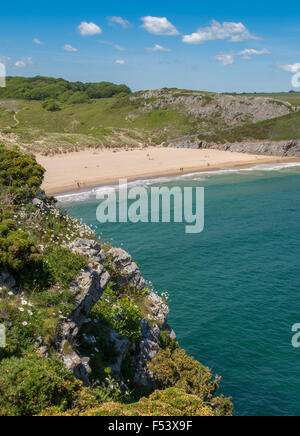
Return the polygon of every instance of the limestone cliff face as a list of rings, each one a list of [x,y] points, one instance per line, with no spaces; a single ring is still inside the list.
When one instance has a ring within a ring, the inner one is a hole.
[[[244,153],[261,155],[278,156],[287,157],[300,156],[300,140],[293,140],[291,141],[266,141],[248,142],[228,144],[215,144],[210,147],[213,148],[227,151]]]
[[[89,319],[90,311],[102,296],[111,279],[110,275],[103,264],[105,260],[116,272],[120,285],[129,285],[144,292],[148,309],[148,317],[143,318],[140,323],[140,337],[132,346],[128,339],[121,337],[112,327],[107,335],[107,343],[113,346],[118,355],[110,368],[115,376],[120,376],[121,368],[126,355],[130,351],[133,357],[134,381],[137,385],[148,387],[154,386],[153,374],[147,368],[147,363],[155,357],[160,349],[160,333],[167,330],[171,339],[176,341],[176,336],[173,330],[167,325],[167,318],[169,311],[168,306],[161,297],[147,289],[147,283],[143,278],[137,265],[129,254],[120,248],[111,248],[105,253],[100,243],[85,239],[76,239],[69,247],[72,251],[87,256],[91,262],[71,286],[75,296],[75,305],[69,317],[61,323],[60,334],[56,344],[58,355],[63,361],[68,369],[73,372],[76,377],[81,379],[88,386],[90,382],[89,377],[92,371],[90,365],[90,356],[82,356],[78,350],[77,339],[80,328],[89,323],[92,331],[94,321]],[[88,343],[93,341],[93,335],[84,335],[83,339]]]
[[[216,119],[225,126],[235,126],[245,122],[255,122],[270,119],[289,114],[296,109],[289,103],[271,98],[258,96],[254,97],[228,95],[195,91],[181,92],[177,90],[158,89],[139,93],[129,98],[133,101],[138,100],[141,105],[141,110],[148,112],[154,109],[163,109],[180,110],[190,116],[203,120],[209,120]]]
[[[175,139],[169,143],[167,147],[174,148],[188,148],[193,149],[208,148],[226,151],[260,155],[286,157],[294,157],[300,156],[300,140],[282,141],[263,141],[217,144],[212,142],[208,143],[198,138],[199,135],[193,135]]]

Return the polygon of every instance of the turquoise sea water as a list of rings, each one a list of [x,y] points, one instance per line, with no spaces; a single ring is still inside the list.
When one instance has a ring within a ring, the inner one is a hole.
[[[221,393],[232,396],[237,415],[300,415],[300,349],[291,347],[292,325],[300,321],[300,168],[266,170],[200,175],[162,182],[168,186],[205,186],[205,229],[200,235],[189,235],[184,232],[184,224],[97,224],[105,239],[129,251],[138,263],[145,278],[151,281],[158,292],[168,291],[170,295],[170,323],[176,332],[181,346],[196,358],[222,376]],[[83,201],[67,203],[66,207],[73,216],[79,217],[89,224],[97,225],[95,214],[98,202],[87,198]]]

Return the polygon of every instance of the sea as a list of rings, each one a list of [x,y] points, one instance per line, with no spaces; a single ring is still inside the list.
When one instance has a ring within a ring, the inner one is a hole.
[[[172,221],[168,223],[98,223],[96,213],[99,202],[95,194],[95,189],[58,196],[59,203],[74,217],[82,219],[86,224],[93,226],[100,238],[129,252],[138,264],[144,277],[158,294],[168,292],[170,309],[169,323],[176,332],[179,343],[187,352],[212,370],[213,374],[222,376],[219,393],[232,397],[236,416],[300,415],[300,348],[295,347],[293,326],[300,323],[300,163],[260,165],[241,170],[229,169],[206,173],[197,173],[171,178],[164,178],[131,182],[130,186],[159,187],[204,187],[205,197],[204,208],[205,222],[203,231],[198,234],[188,234],[185,230],[185,224]]]

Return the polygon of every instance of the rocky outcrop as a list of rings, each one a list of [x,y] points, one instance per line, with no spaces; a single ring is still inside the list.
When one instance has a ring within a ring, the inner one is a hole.
[[[89,258],[91,262],[95,262],[102,263],[102,262],[105,258],[105,253],[103,249],[101,249],[101,245],[96,241],[80,238],[81,239],[77,239],[70,244],[69,247],[73,252],[83,255]]]
[[[148,296],[150,311],[148,318],[144,318],[141,322],[141,334],[135,351],[134,360],[135,375],[134,380],[137,385],[148,387],[153,387],[155,384],[155,380],[152,373],[148,370],[147,366],[148,362],[156,356],[160,349],[160,335],[162,330],[166,330],[169,332],[170,338],[176,340],[176,336],[173,330],[167,325],[167,319],[169,311],[169,307],[163,300],[163,299],[153,292],[150,292]]]
[[[147,367],[147,363],[154,358],[160,349],[160,334],[162,330],[168,330],[171,338],[176,339],[176,335],[167,324],[167,320],[169,308],[162,298],[152,291],[148,290],[145,303],[148,309],[148,317],[141,320],[141,333],[138,340],[132,349],[133,352],[134,380],[137,385],[148,387],[154,386],[155,381],[152,374]],[[111,260],[112,264],[118,271],[120,285],[128,284],[140,290],[147,290],[148,286],[146,281],[143,278],[137,265],[129,254],[122,249],[113,247],[107,253]],[[119,361],[118,366],[120,367]]]
[[[110,280],[110,276],[101,263],[105,256],[97,242],[84,239],[78,239],[69,246],[73,251],[85,255],[90,255],[90,259],[91,263],[88,265],[87,269],[82,272],[75,282],[71,284],[71,289],[75,297],[75,303],[74,308],[68,319],[62,322],[60,337],[57,346],[59,353],[67,368],[71,371],[87,385],[89,384],[89,375],[91,372],[89,365],[89,357],[79,355],[76,349],[76,340],[79,330],[86,320],[92,308],[101,297]]]
[[[127,338],[123,338],[113,329],[111,329],[108,338],[109,343],[114,347],[114,349],[118,355],[118,356],[114,362],[114,363],[110,365],[112,372],[118,376],[120,375],[121,371],[121,367],[124,360],[130,348],[130,343]]]
[[[291,141],[269,141],[251,142],[220,144],[216,144],[210,145],[210,148],[234,152],[238,152],[251,154],[287,157],[300,156],[300,140],[293,140]]]
[[[183,148],[198,149],[205,148],[208,144],[204,141],[199,139],[197,134],[193,136],[188,136],[174,139],[170,142],[168,143],[168,147],[171,148]]]
[[[178,110],[179,108],[188,115],[205,121],[215,119],[224,124],[223,127],[235,126],[247,122],[255,122],[270,119],[289,114],[296,109],[290,103],[278,100],[272,98],[256,96],[228,95],[195,91],[184,91],[165,89],[158,89],[139,93],[129,98],[133,101],[138,100],[142,106],[142,110],[145,112],[155,109],[163,109]]]
[[[62,321],[60,334],[57,344],[58,354],[68,369],[73,372],[75,376],[83,381],[85,385],[89,385],[91,372],[90,363],[90,356],[81,356],[75,343],[81,326],[86,323],[88,331],[92,333],[82,335],[82,339],[88,344],[96,345],[95,333],[101,326],[95,324],[95,320],[89,320],[90,311],[101,297],[111,278],[109,274],[103,265],[105,259],[109,264],[120,286],[131,286],[139,290],[145,291],[144,303],[147,308],[147,316],[140,321],[141,332],[139,338],[133,346],[127,338],[121,337],[112,327],[106,335],[106,344],[113,349],[117,356],[113,363],[109,365],[115,377],[121,378],[121,371],[122,365],[129,352],[132,356],[132,362],[134,373],[134,382],[140,386],[154,387],[155,381],[152,374],[147,367],[147,363],[156,356],[160,349],[160,338],[162,330],[168,330],[171,339],[176,339],[176,335],[167,324],[167,319],[169,311],[169,307],[163,299],[148,288],[148,284],[141,275],[139,268],[130,255],[122,249],[113,247],[105,253],[99,242],[86,239],[77,239],[68,246],[74,252],[87,256],[90,262],[88,266],[71,285],[75,298],[74,308],[68,319]],[[39,344],[42,352],[47,353],[42,344]]]
[[[113,247],[108,251],[108,255],[110,258],[113,266],[118,270],[119,274],[118,280],[118,284],[123,285],[131,285],[136,288],[140,290],[145,290],[147,287],[147,282],[143,278],[137,265],[132,259],[132,258],[127,252],[120,248]]]

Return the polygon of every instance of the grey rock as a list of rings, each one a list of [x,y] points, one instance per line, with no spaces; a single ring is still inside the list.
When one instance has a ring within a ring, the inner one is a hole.
[[[74,252],[85,256],[89,258],[91,262],[97,262],[102,263],[105,258],[105,254],[104,250],[101,249],[101,245],[96,241],[83,238],[77,238],[77,239],[70,244],[69,243],[69,248]]]
[[[108,252],[108,254],[111,258],[113,264],[120,272],[119,284],[125,284],[134,286],[138,289],[143,290],[147,289],[147,282],[143,278],[137,265],[132,259],[132,258],[127,252],[120,248],[112,247]]]
[[[32,204],[39,208],[41,210],[46,212],[50,210],[49,209],[47,205],[42,200],[38,198],[35,198],[32,200]]]
[[[160,89],[143,92],[129,97],[133,101],[138,99],[141,111],[148,112],[154,109],[161,109],[168,108],[176,110],[180,109],[184,113],[202,121],[210,121],[214,119],[218,120],[220,126],[228,127],[238,125],[245,122],[255,122],[273,118],[288,114],[296,110],[290,103],[266,97],[252,97],[236,95],[229,95],[210,93],[197,92],[197,91],[185,93],[172,90]]]
[[[169,334],[169,338],[174,341],[178,340],[177,339],[177,337],[175,332],[172,328]]]
[[[89,376],[91,372],[87,358],[79,355],[76,348],[76,338],[80,328],[85,322],[92,308],[101,297],[110,280],[109,274],[101,264],[95,262],[87,267],[79,276],[73,284],[71,288],[75,296],[75,305],[71,314],[67,320],[61,323],[61,330],[59,343],[56,345],[59,351],[59,355],[62,359],[69,370],[73,372],[75,376],[81,379],[85,385],[89,385]],[[67,353],[64,349],[67,343]]]
[[[161,330],[168,330],[172,332],[171,328],[167,325],[167,317],[169,312],[169,308],[161,297],[151,291],[147,297],[149,300],[152,314],[150,314],[151,320],[151,324],[146,317],[141,322],[141,334],[135,351],[134,362],[135,373],[134,380],[137,385],[151,388],[155,387],[155,380],[152,373],[148,369],[147,364],[156,356],[160,349],[160,334]]]
[[[112,371],[115,375],[120,375],[121,371],[121,367],[124,360],[128,352],[130,345],[128,339],[124,338],[121,337],[116,331],[112,329],[110,332],[109,337],[109,341],[115,349],[118,354],[118,356],[116,360],[113,364],[109,365]]]
[[[7,271],[3,271],[1,272],[0,273],[0,287],[6,289],[6,290],[10,290],[14,288],[16,284],[16,282],[13,276]]]
[[[238,143],[216,144],[211,144],[210,148],[232,152],[237,152],[251,154],[271,156],[286,157],[300,156],[300,141],[296,140],[291,141],[266,141],[248,142]]]

